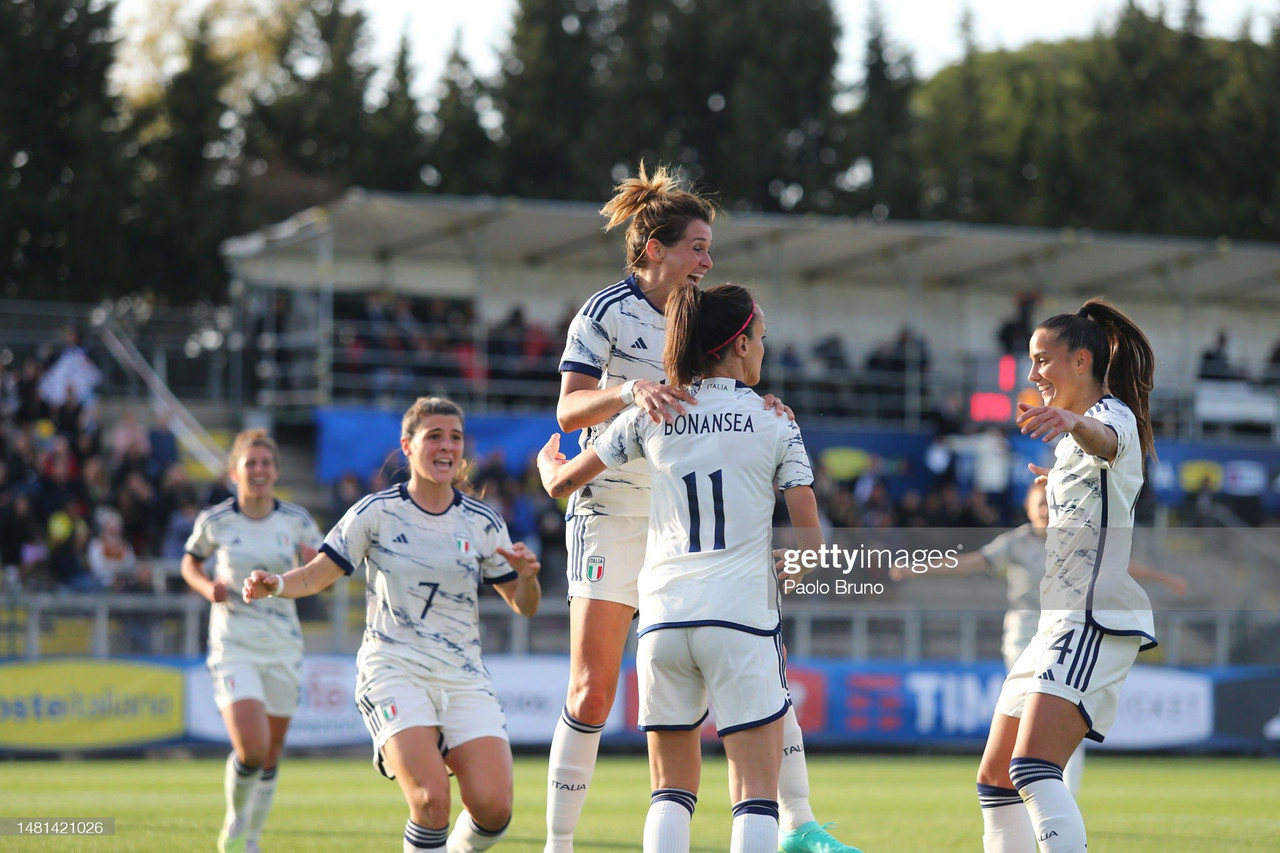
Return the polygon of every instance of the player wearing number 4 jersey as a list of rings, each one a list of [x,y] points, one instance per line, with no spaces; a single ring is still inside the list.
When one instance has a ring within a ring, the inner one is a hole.
[[[569,493],[606,470],[643,462],[651,478],[645,562],[639,576],[639,727],[647,733],[653,789],[643,842],[645,853],[678,853],[689,849],[689,827],[700,780],[700,727],[712,706],[728,760],[733,818],[731,850],[771,853],[778,848],[777,782],[783,742],[783,717],[789,709],[771,534],[775,482],[783,491],[795,526],[809,548],[822,543],[810,467],[797,425],[768,411],[749,386],[758,382],[764,350],[764,316],[744,288],[727,285],[705,291],[685,287],[668,296],[665,366],[670,385],[689,389],[697,403],[670,422],[655,422],[638,409],[623,413],[578,458],[566,463],[554,434],[537,459],[545,488],[555,497]]]
[[[331,530],[314,560],[281,576],[258,571],[244,581],[245,601],[274,596],[293,598],[313,594],[362,566],[368,588],[366,628],[358,657],[356,702],[374,742],[375,762],[381,773],[399,782],[411,812],[404,833],[403,850],[463,853],[488,849],[502,836],[510,820],[512,804],[512,761],[503,714],[481,656],[477,596],[480,584],[490,584],[518,614],[533,616],[540,600],[537,557],[522,543],[512,544],[500,514],[464,492],[463,415],[458,405],[440,398],[420,398],[403,417],[401,445],[412,471],[409,482],[368,496],[355,504]],[[464,809],[450,834],[450,771],[458,778]]]
[[[984,823],[983,845],[986,853],[1046,853],[1084,853],[1088,845],[1080,810],[1063,779],[1063,765],[1085,737],[1101,742],[1115,719],[1119,691],[1139,651],[1155,645],[1149,600],[1128,571],[1134,508],[1143,483],[1143,461],[1153,448],[1148,406],[1155,361],[1146,337],[1129,318],[1105,301],[1089,300],[1076,314],[1058,314],[1038,326],[1030,340],[1030,380],[1038,387],[1044,406],[1021,406],[1017,422],[1023,433],[1056,444],[1053,468],[1031,468],[1046,479],[1049,519],[1046,570],[1041,586],[1039,630],[1010,669],[999,699],[977,778]]]
[[[706,199],[681,188],[663,167],[647,176],[642,163],[638,177],[623,181],[601,211],[608,219],[606,230],[625,223],[628,278],[591,296],[572,322],[560,368],[563,377],[556,418],[565,432],[582,428],[581,447],[590,447],[623,412],[638,411],[656,422],[670,422],[701,404],[684,389],[665,384],[661,358],[667,336],[666,306],[673,293],[697,287],[712,265],[710,250],[715,209]],[[549,755],[546,853],[572,853],[575,829],[588,794],[601,732],[612,706],[627,636],[638,605],[637,578],[644,559],[649,517],[649,475],[646,465],[634,460],[594,479],[572,497],[566,525],[570,606],[570,672],[565,707],[555,730]],[[855,849],[841,844],[816,822],[810,805],[803,737],[793,708],[784,715],[785,753],[777,793],[785,853],[846,853]],[[759,413],[782,420],[791,412],[771,395],[765,395]]]

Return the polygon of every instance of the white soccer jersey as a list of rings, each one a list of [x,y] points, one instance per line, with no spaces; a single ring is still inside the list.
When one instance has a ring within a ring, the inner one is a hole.
[[[667,318],[643,294],[633,275],[624,280],[593,295],[571,322],[559,370],[592,376],[598,380],[598,388],[614,387],[633,379],[663,382],[665,374],[662,362]],[[575,493],[569,504],[568,515],[607,515],[645,517],[649,510],[649,471],[642,459],[604,473]],[[615,417],[582,430],[579,441],[581,448],[591,447]]]
[[[1005,617],[1002,651],[1006,656],[1019,654],[1036,634],[1040,609],[1040,587],[1044,576],[1046,559],[1046,537],[1038,533],[1033,525],[1025,524],[995,538],[980,550],[993,574],[1006,578],[1008,610]]]
[[[367,579],[367,622],[357,662],[361,670],[387,666],[449,686],[490,688],[490,677],[482,661],[477,598],[480,583],[497,584],[517,579],[517,574],[495,549],[512,547],[508,532],[500,513],[480,501],[455,490],[454,502],[440,514],[428,512],[413,502],[405,485],[401,484],[367,496],[352,506],[326,537],[321,549],[348,575],[363,564]]]
[[[245,516],[235,498],[230,498],[199,513],[184,550],[202,563],[213,557],[213,578],[227,583],[228,600],[211,605],[208,661],[212,664],[227,660],[255,662],[300,662],[303,651],[303,640],[294,602],[288,599],[266,598],[245,605],[239,594],[244,580],[256,569],[272,573],[284,573],[299,564],[299,546],[317,547],[321,541],[320,531],[309,513],[300,506],[277,499],[271,513],[261,519]]]
[[[610,468],[637,460],[646,461],[652,473],[650,520],[644,565],[639,578],[639,634],[660,628],[714,625],[771,635],[781,627],[771,537],[775,480],[781,489],[812,484],[812,470],[797,424],[764,408],[762,399],[748,387],[726,378],[709,378],[691,388],[699,403],[669,424],[655,424],[640,410],[625,412],[596,443],[595,450]]]
[[[1059,440],[1055,450],[1056,462],[1048,475],[1047,492],[1050,518],[1047,542],[1046,574],[1041,587],[1041,610],[1082,612],[1084,621],[1108,633],[1144,637],[1143,649],[1156,645],[1149,598],[1128,572],[1131,551],[1134,510],[1143,482],[1143,460],[1136,419],[1126,404],[1108,393],[1085,413],[1113,430],[1117,438],[1117,453],[1113,462],[1086,454],[1068,433]]]

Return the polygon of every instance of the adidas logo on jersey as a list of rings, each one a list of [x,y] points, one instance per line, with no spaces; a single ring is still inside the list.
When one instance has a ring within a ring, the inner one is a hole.
[[[404,533],[400,533],[393,539],[393,543],[400,544],[408,544],[407,538]]]
[[[648,349],[647,345],[643,339],[643,337],[638,337],[631,345],[632,349],[644,350]]]

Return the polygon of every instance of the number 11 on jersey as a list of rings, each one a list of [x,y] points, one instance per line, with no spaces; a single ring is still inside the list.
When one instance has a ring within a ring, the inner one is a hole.
[[[690,472],[681,479],[685,482],[689,514],[689,553],[701,553],[701,513],[698,484],[698,472]],[[711,550],[725,550],[725,521],[723,501],[723,473],[720,468],[708,475],[711,485],[711,495],[714,524],[714,543]]]

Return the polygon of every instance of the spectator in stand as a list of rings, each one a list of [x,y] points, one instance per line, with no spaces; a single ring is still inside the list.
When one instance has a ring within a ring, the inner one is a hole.
[[[86,551],[88,567],[103,588],[116,592],[134,592],[148,589],[150,581],[149,568],[139,562],[133,549],[124,538],[123,520],[118,512],[108,507],[100,507],[96,512],[98,534],[89,540]]]
[[[48,408],[40,392],[40,382],[43,370],[41,364],[36,358],[28,356],[24,361],[16,384],[18,407],[15,417],[18,426],[28,425],[48,416]]]
[[[7,567],[17,567],[18,585],[30,587],[37,579],[48,553],[43,530],[32,506],[27,490],[19,489],[13,492],[11,500],[0,513],[0,564],[6,567],[6,577],[12,577]]]
[[[149,460],[147,468],[148,477],[154,482],[160,481],[162,477],[179,459],[179,451],[177,439],[171,428],[171,415],[167,409],[160,409],[157,413],[153,425],[148,431],[148,442],[150,449]]]
[[[329,518],[341,518],[351,506],[367,493],[357,474],[353,470],[344,472],[334,486],[329,512]]]
[[[49,554],[48,561],[50,572],[61,588],[77,592],[97,592],[104,588],[89,568],[85,550],[90,537],[89,527],[82,519],[72,516],[64,511],[58,511],[50,517],[48,528]]]
[[[57,437],[43,461],[39,492],[37,498],[37,507],[41,516],[47,518],[59,510],[67,510],[78,516],[83,516],[86,510],[78,477],[78,466],[65,437]]]
[[[158,498],[155,489],[142,472],[137,470],[128,472],[117,491],[115,504],[123,519],[125,536],[137,553],[151,554],[159,539],[158,530],[161,520],[157,518]]]
[[[1280,341],[1277,341],[1271,352],[1266,366],[1264,370],[1262,381],[1266,384],[1271,385],[1280,385]]]
[[[17,414],[19,407],[18,383],[17,379],[6,363],[0,361],[0,424],[7,422]]]
[[[151,448],[147,429],[140,424],[132,411],[126,410],[109,433],[108,443],[111,454],[111,463],[114,468],[119,468],[132,453],[135,459],[144,460],[150,456]]]
[[[185,544],[192,532],[199,507],[193,492],[189,497],[185,497],[168,516],[165,531],[160,550],[160,557],[166,560],[181,560],[185,553]]]
[[[1242,378],[1241,372],[1236,368],[1232,366],[1230,353],[1231,343],[1226,329],[1220,329],[1214,343],[1202,351],[1198,376],[1205,380],[1229,380]]]

